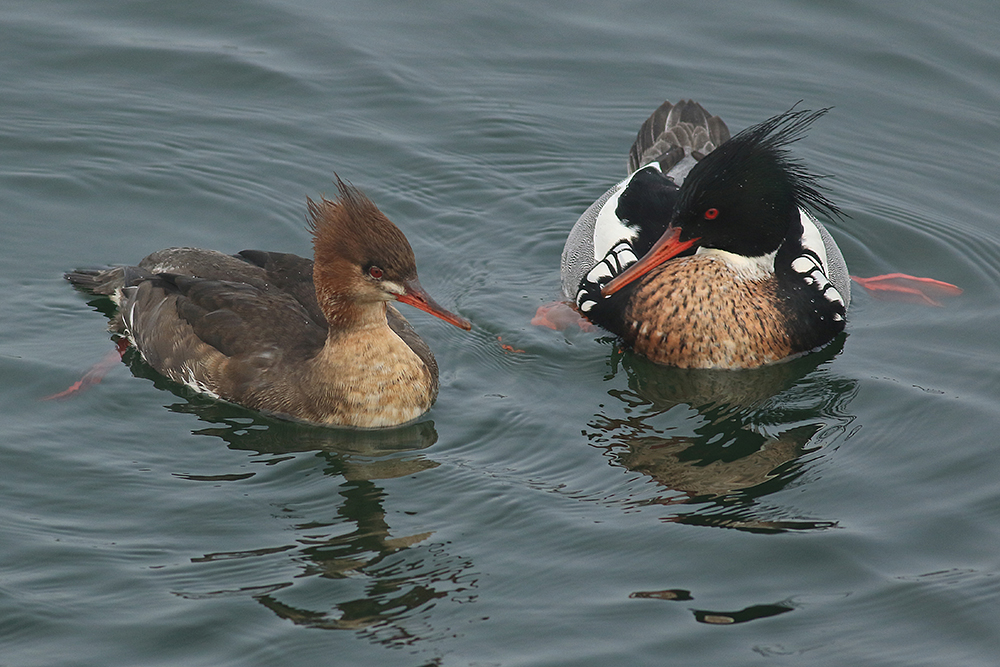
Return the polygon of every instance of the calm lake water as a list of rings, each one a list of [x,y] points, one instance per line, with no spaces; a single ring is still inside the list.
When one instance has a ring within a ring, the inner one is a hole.
[[[997,181],[1000,146],[1000,5],[995,0],[663,3],[238,0],[230,3],[8,0],[0,12],[0,371],[3,408],[0,426],[0,666],[540,665],[996,665],[1000,654],[1000,240]],[[770,369],[743,373],[691,373],[655,367],[621,351],[602,333],[555,332],[528,324],[537,307],[557,297],[561,245],[579,213],[625,172],[625,156],[640,124],[664,99],[695,98],[737,131],[793,106],[834,108],[794,148],[850,217],[830,225],[855,276],[899,271],[947,280],[966,290],[939,308],[883,301],[857,290],[846,336],[824,352]],[[442,304],[475,322],[469,334],[410,308],[404,312],[435,352],[443,372],[439,402],[419,423],[382,432],[349,432],[284,423],[183,392],[128,356],[98,385],[65,400],[41,400],[69,386],[112,348],[102,315],[60,277],[67,268],[136,261],[152,250],[175,245],[310,253],[304,200],[334,192],[334,173],[360,187],[409,235],[424,285]]]

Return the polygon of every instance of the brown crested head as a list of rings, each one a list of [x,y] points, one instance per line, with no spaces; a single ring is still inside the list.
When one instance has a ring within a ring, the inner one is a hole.
[[[423,290],[418,281],[414,253],[404,234],[359,190],[337,177],[338,197],[334,200],[308,201],[309,225],[313,235],[314,255],[314,282],[318,301],[330,321],[357,319],[360,307],[397,300],[413,305],[464,329],[472,327],[467,321],[443,309]]]
[[[318,297],[337,295],[358,301],[387,301],[395,297],[380,286],[386,282],[400,284],[417,277],[414,254],[404,234],[358,189],[338,179],[339,197],[332,201],[324,197],[318,201],[308,200],[309,226],[313,236],[315,268],[314,275]]]

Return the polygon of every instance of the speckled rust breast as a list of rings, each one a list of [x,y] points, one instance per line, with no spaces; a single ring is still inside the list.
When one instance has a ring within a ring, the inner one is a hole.
[[[774,279],[756,280],[741,278],[719,257],[697,255],[668,262],[645,277],[635,290],[625,308],[622,337],[638,353],[658,363],[685,368],[753,368],[782,359],[796,352],[787,330],[787,319],[778,307],[779,300]]]

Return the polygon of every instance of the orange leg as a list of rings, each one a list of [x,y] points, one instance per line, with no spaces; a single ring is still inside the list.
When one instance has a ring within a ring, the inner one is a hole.
[[[129,346],[128,338],[121,337],[116,343],[116,349],[108,353],[98,362],[91,367],[79,380],[63,391],[43,398],[42,400],[48,400],[65,398],[85,388],[99,383],[110,369],[121,360]]]
[[[938,299],[959,295],[964,291],[960,288],[949,283],[929,278],[911,276],[907,274],[896,273],[882,275],[866,278],[851,276],[852,280],[868,290],[878,298],[891,299],[911,303],[921,303],[926,305],[939,306],[943,305]]]

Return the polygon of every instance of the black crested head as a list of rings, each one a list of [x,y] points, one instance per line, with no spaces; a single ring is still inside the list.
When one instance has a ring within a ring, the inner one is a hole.
[[[720,249],[750,257],[762,256],[777,250],[798,218],[799,207],[841,218],[841,211],[817,189],[818,176],[811,174],[801,162],[791,157],[787,147],[802,138],[804,131],[830,109],[798,110],[794,108],[744,130],[708,154],[691,170],[680,190],[678,203],[672,224],[682,229],[682,239],[701,237],[700,246]]]

